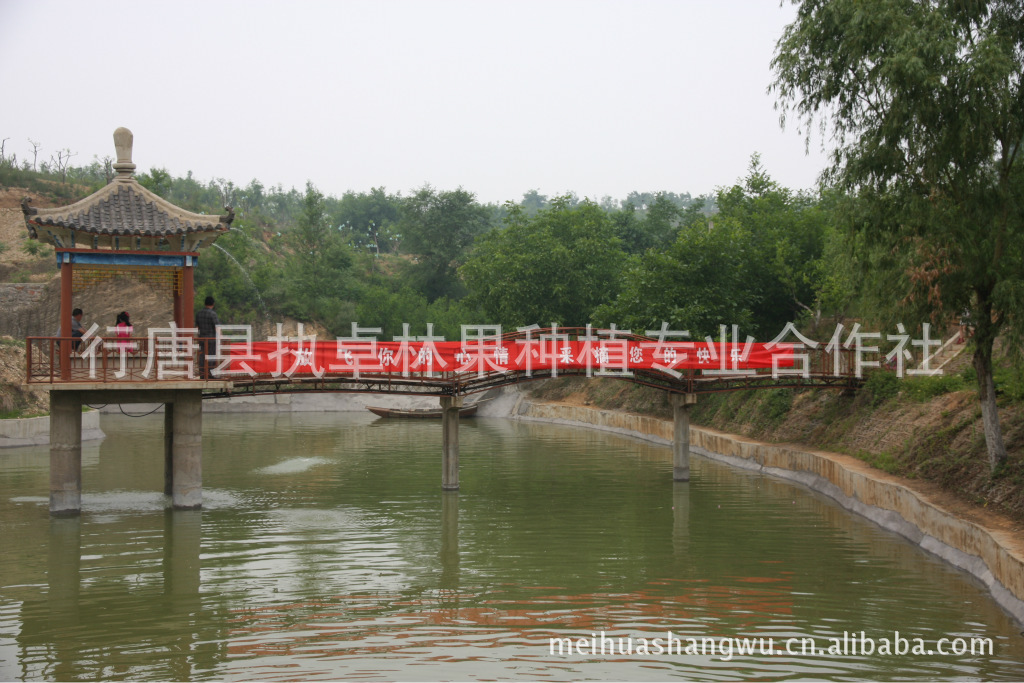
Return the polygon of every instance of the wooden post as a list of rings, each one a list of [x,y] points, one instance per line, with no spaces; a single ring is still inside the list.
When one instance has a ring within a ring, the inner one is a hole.
[[[459,410],[462,406],[462,397],[447,397],[440,397],[442,412],[442,446],[443,450],[442,475],[442,490],[453,491],[459,489],[459,437],[458,432]]]
[[[690,436],[689,431],[690,421],[689,410],[696,402],[696,394],[671,394],[670,399],[673,407],[674,427],[673,452],[673,480],[678,481],[689,481],[690,477]]]
[[[62,380],[69,380],[71,376],[70,360],[72,344],[71,340],[72,298],[72,284],[73,264],[68,260],[61,264],[60,274],[61,278],[60,329],[60,335],[62,339],[59,346],[59,352],[60,376]],[[65,253],[64,258],[70,258]]]
[[[82,479],[81,458],[82,404],[80,394],[76,391],[64,391],[50,390],[50,514],[55,515],[79,515],[81,510],[81,485]]]

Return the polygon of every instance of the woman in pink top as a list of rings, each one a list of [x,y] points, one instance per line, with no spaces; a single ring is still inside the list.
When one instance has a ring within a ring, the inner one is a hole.
[[[116,321],[116,335],[119,339],[118,344],[118,350],[128,351],[132,351],[132,343],[128,340],[132,334],[133,328],[130,321],[129,315],[125,310],[117,315]]]

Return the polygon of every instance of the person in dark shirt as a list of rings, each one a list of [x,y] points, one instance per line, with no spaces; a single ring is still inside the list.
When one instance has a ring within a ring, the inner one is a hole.
[[[215,299],[211,296],[207,296],[204,303],[204,308],[199,310],[196,314],[195,319],[199,340],[199,365],[202,378],[209,379],[209,365],[207,359],[210,351],[215,349],[216,327],[221,324],[214,309]]]
[[[78,351],[81,344],[81,338],[85,334],[85,329],[82,323],[83,310],[80,308],[75,308],[72,313],[71,328],[71,335],[74,339],[72,345],[73,351]]]

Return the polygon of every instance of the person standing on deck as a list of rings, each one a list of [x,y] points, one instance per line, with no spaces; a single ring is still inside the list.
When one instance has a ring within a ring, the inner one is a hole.
[[[214,309],[215,299],[211,296],[206,296],[204,304],[204,308],[199,310],[195,316],[195,321],[199,339],[199,365],[202,379],[209,379],[209,369],[207,357],[214,348],[216,333],[216,327],[220,325],[220,321]]]
[[[85,329],[82,323],[83,311],[81,308],[76,308],[72,311],[71,330],[71,335],[74,340],[72,343],[72,350],[77,352],[81,344],[81,339],[85,333]]]

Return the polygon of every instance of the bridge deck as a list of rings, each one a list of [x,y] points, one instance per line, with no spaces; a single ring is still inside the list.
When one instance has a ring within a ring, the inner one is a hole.
[[[435,396],[462,396],[504,386],[558,377],[610,377],[675,393],[707,393],[747,389],[790,387],[852,388],[863,382],[854,373],[853,351],[841,350],[834,354],[820,348],[803,351],[803,356],[795,356],[792,347],[758,344],[756,360],[736,360],[743,345],[714,342],[675,343],[634,336],[624,339],[599,340],[592,337],[559,341],[561,356],[556,359],[554,344],[544,356],[526,344],[538,344],[538,330],[533,330],[534,338],[510,335],[497,338],[473,357],[464,343],[446,342],[431,345],[439,365],[421,369],[406,360],[404,367],[384,362],[385,356],[414,358],[425,347],[361,341],[344,350],[347,365],[330,362],[343,357],[343,342],[323,342],[316,352],[298,342],[298,348],[251,341],[237,357],[251,360],[251,367],[234,361],[237,346],[211,354],[211,358],[229,358],[218,373],[216,361],[210,363],[209,379],[203,379],[201,348],[215,341],[180,338],[171,346],[160,346],[146,338],[92,340],[72,353],[72,341],[49,337],[26,340],[26,382],[56,389],[103,390],[202,389],[206,397],[306,392],[384,393]],[[698,357],[703,364],[710,354],[718,366],[694,366]],[[353,353],[376,364],[368,366],[350,360]],[[500,351],[507,369],[490,356]],[[631,365],[634,353],[645,362]],[[322,350],[332,345],[333,357]],[[450,369],[441,372],[429,370],[442,366]],[[725,363],[731,353],[733,368]]]

